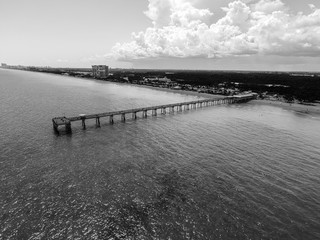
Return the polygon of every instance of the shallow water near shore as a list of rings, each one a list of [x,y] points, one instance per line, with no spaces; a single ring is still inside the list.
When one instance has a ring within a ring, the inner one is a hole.
[[[320,147],[320,117],[306,114],[300,114],[277,107],[253,103],[216,106],[167,115],[162,115],[108,125],[108,119],[101,119],[101,128],[95,128],[95,120],[87,121],[87,130],[83,131],[79,123],[72,123],[73,134],[56,136],[53,132],[51,118],[58,116],[72,116],[84,113],[92,113],[195,100],[197,96],[180,94],[127,85],[30,72],[0,70],[0,104],[1,108],[0,163],[1,184],[0,189],[0,239],[203,239],[320,239]]]

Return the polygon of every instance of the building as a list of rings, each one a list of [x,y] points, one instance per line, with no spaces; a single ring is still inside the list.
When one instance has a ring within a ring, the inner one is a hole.
[[[163,77],[144,77],[144,80],[150,82],[163,82],[161,83],[171,82],[171,79],[170,79],[166,77],[162,78]]]
[[[5,63],[1,63],[1,67],[4,68],[8,67],[7,66],[7,64]]]
[[[107,78],[109,74],[109,67],[105,65],[93,65],[92,68],[93,77],[96,78],[102,79],[103,78]]]
[[[158,78],[158,81],[161,82],[167,82],[167,83],[171,82],[171,79],[170,79],[165,76],[164,78]]]

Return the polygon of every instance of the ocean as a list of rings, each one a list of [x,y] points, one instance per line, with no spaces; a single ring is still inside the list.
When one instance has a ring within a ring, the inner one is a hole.
[[[95,128],[95,120],[87,120],[87,130],[82,130],[81,123],[72,123],[72,135],[54,134],[51,119],[58,116],[72,116],[195,100],[198,96],[162,91],[143,87],[56,75],[22,71],[0,69],[0,179],[0,239],[201,239],[320,239],[320,116],[289,111],[273,106],[250,103],[214,106],[171,114],[128,120],[125,124],[118,121],[113,125],[108,124],[108,119],[100,119],[102,128]]]

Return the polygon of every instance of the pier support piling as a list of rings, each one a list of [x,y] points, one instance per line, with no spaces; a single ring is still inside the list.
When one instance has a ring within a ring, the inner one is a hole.
[[[66,134],[67,133],[71,133],[72,131],[71,126],[71,122],[67,122],[65,125]]]
[[[143,113],[143,118],[147,118],[147,110],[144,110]]]
[[[121,121],[124,122],[125,122],[126,118],[125,120],[125,113],[122,113],[121,116]]]
[[[82,123],[82,127],[84,131],[86,128],[85,118],[83,117],[81,117]]]
[[[52,120],[53,124],[53,128],[56,133],[59,133],[58,129],[58,125],[56,124],[54,120]]]
[[[153,109],[152,112],[153,116],[157,116],[157,109]]]
[[[98,116],[96,119],[96,127],[100,127],[100,118]]]

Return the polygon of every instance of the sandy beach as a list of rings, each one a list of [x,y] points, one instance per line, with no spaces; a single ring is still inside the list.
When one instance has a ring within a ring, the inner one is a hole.
[[[221,98],[226,96],[220,95],[211,94],[203,93],[199,93],[194,91],[178,90],[171,89],[167,88],[156,87],[144,85],[132,84],[124,83],[120,83],[123,84],[127,84],[133,86],[147,88],[159,91],[171,92],[174,93],[188,95],[197,96],[200,98],[205,98],[203,99],[212,98]]]
[[[252,100],[251,102],[255,104],[271,105],[274,106],[280,107],[284,109],[301,113],[308,114],[320,114],[320,105],[319,103],[315,103],[308,105],[296,103],[288,103],[279,101],[265,100]]]
[[[288,103],[280,101],[270,100],[262,100],[258,99],[260,100],[251,100],[252,103],[257,104],[270,105],[280,107],[284,109],[301,113],[308,114],[320,114],[320,104],[318,103],[306,104],[292,103]],[[138,85],[132,84],[132,86],[134,86],[148,88],[160,91],[163,91],[176,93],[188,95],[197,96],[200,98],[218,98],[225,97],[222,95],[216,95],[212,94],[200,93],[192,91],[181,90],[177,90],[165,88],[156,87],[143,85]]]
[[[270,105],[280,107],[284,109],[301,113],[308,114],[320,114],[320,104],[318,103],[313,103],[308,105],[306,104],[292,103],[288,103],[280,101],[270,100],[262,100],[258,99],[260,100],[251,100],[250,102],[257,104]],[[204,93],[199,93],[194,91],[178,90],[171,89],[167,88],[155,87],[151,86],[134,84],[122,83],[117,83],[120,84],[125,84],[137,87],[147,88],[159,91],[162,91],[175,93],[187,95],[197,96],[197,97],[206,99],[207,98],[221,98],[225,96],[221,95],[217,95]]]

